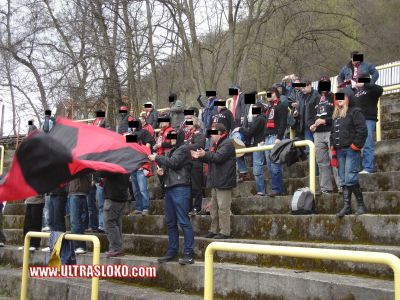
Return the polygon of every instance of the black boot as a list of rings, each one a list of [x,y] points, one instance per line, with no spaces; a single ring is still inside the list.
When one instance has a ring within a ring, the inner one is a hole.
[[[366,208],[363,199],[363,195],[360,187],[359,184],[352,186],[352,189],[357,201],[357,209],[355,213],[357,215],[361,215],[366,213]]]
[[[352,214],[351,203],[351,197],[352,191],[350,187],[344,186],[343,189],[343,196],[344,206],[340,212],[336,214],[338,218],[339,217],[343,217],[343,216]]]

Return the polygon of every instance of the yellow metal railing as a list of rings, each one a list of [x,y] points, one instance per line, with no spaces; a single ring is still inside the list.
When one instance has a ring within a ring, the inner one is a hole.
[[[381,141],[381,102],[379,97],[378,104],[378,114],[377,118],[378,120],[376,126],[376,140],[377,142]],[[394,85],[392,86],[383,88],[384,92],[393,90],[400,89],[400,85]],[[399,63],[398,65],[400,65]]]
[[[5,149],[3,145],[0,145],[0,175],[4,174],[3,173],[4,161],[5,153]]]
[[[294,146],[297,147],[301,147],[308,146],[309,148],[309,186],[310,190],[315,196],[315,179],[316,165],[315,150],[315,146],[313,142],[308,140],[301,140],[303,141],[298,141],[294,142]],[[253,152],[270,150],[275,146],[273,145],[267,145],[263,146],[253,147],[239,149],[235,150],[236,154],[240,154]]]
[[[29,261],[29,253],[30,241],[32,237],[37,238],[49,238],[51,233],[39,232],[28,232],[25,237],[24,241],[23,256],[22,278],[21,289],[21,300],[26,300],[27,298],[28,277]],[[100,265],[100,242],[97,236],[90,235],[67,234],[63,237],[67,240],[82,241],[87,241],[93,243],[93,265]],[[98,300],[98,293],[99,277],[92,277],[91,300]]]
[[[325,259],[380,264],[384,264],[392,268],[394,272],[394,286],[395,300],[400,300],[400,259],[393,254],[377,252],[357,251],[329,249],[298,247],[280,246],[251,244],[220,242],[212,242],[207,247],[205,253],[204,287],[204,300],[213,300],[213,256],[216,251],[235,252],[243,253],[260,254],[315,259]]]

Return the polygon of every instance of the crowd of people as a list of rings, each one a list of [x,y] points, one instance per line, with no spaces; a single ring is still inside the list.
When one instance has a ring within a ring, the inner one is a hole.
[[[190,216],[209,213],[211,217],[211,225],[206,238],[227,239],[231,237],[231,213],[232,191],[240,183],[255,178],[256,196],[276,197],[285,194],[283,179],[283,166],[270,160],[270,150],[253,152],[247,161],[244,157],[236,157],[234,143],[241,143],[247,146],[275,145],[288,138],[290,129],[294,131],[295,138],[310,140],[315,143],[320,189],[316,194],[331,194],[336,190],[343,195],[344,208],[336,215],[342,217],[351,213],[351,196],[353,192],[357,201],[357,216],[366,213],[358,173],[374,173],[374,135],[377,118],[377,102],[383,91],[382,87],[375,83],[379,76],[377,71],[371,64],[364,62],[362,54],[353,52],[349,63],[344,66],[338,77],[338,93],[332,93],[332,84],[329,77],[321,76],[317,89],[313,89],[311,81],[292,74],[284,77],[280,83],[276,83],[266,89],[265,98],[258,96],[256,90],[245,94],[239,85],[230,86],[229,93],[232,99],[230,104],[218,97],[216,91],[208,91],[196,99],[200,107],[186,107],[175,93],[168,98],[172,104],[166,113],[158,113],[152,102],[146,102],[141,113],[135,117],[126,106],[120,107],[116,131],[120,134],[135,137],[134,141],[150,148],[149,162],[131,174],[96,173],[78,178],[46,194],[26,199],[24,234],[29,231],[66,231],[65,216],[70,216],[71,233],[99,232],[108,234],[109,246],[108,257],[123,256],[124,252],[122,238],[122,216],[129,200],[135,200],[135,208],[128,214],[147,216],[151,205],[148,188],[148,179],[156,172],[161,186],[169,243],[168,251],[157,261],[164,262],[177,260],[179,245],[178,224],[182,229],[184,237],[184,252],[179,264],[190,264],[194,262],[194,236]],[[41,130],[48,133],[56,121],[47,110]],[[206,207],[202,205],[204,187],[211,189],[211,202]],[[99,112],[93,125],[107,128],[104,113]],[[75,242],[75,253],[86,253],[85,243]],[[265,164],[270,176],[270,192],[267,193],[264,171]],[[32,239],[31,251],[39,248],[40,239]],[[252,160],[252,174],[249,173],[247,163]],[[29,131],[37,130],[31,121]]]

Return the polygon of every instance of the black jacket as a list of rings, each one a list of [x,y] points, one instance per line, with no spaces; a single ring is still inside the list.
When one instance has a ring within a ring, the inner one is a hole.
[[[244,93],[241,93],[238,97],[236,104],[236,107],[234,119],[235,124],[233,125],[236,127],[240,127],[243,125],[244,121],[244,120],[247,116],[246,115],[246,106],[244,96],[245,98]],[[241,120],[241,119],[243,116],[243,124]],[[232,100],[232,104],[233,106],[233,102]]]
[[[221,109],[220,112],[212,116],[212,123],[220,123],[224,125],[228,132],[229,132],[235,128],[235,121],[232,112],[225,107]]]
[[[187,141],[187,145],[189,148],[189,150],[193,150],[194,151],[198,149],[204,149],[205,147],[206,138],[204,134],[199,131],[200,132],[195,133],[191,139]]]
[[[360,108],[350,106],[347,113],[345,118],[338,118],[333,120],[331,135],[330,140],[331,144],[336,148],[340,148],[347,147],[353,144],[358,148],[363,148],[367,137],[368,133],[366,125],[365,118]]]
[[[249,126],[248,128],[241,128],[240,127],[239,132],[244,134],[247,138],[249,138],[253,137],[254,139],[253,144],[255,147],[259,143],[265,141],[266,131],[266,126],[265,128],[266,120],[265,115],[261,114],[254,117],[253,116],[253,121]]]
[[[142,128],[142,125],[140,121],[139,122],[139,126],[132,134],[137,136],[137,141],[143,145],[146,145],[148,142],[151,146],[151,149],[155,144],[155,140],[153,136],[146,130]]]
[[[109,199],[113,201],[120,202],[124,202],[128,200],[128,192],[129,178],[130,174],[113,173],[109,173],[103,172],[105,173],[101,173],[101,177],[105,177],[104,184],[104,189],[103,191],[104,195],[104,199]]]
[[[275,106],[274,113],[274,117],[273,115],[274,120],[275,128],[266,128],[265,130],[265,134],[268,135],[277,135],[277,138],[281,140],[283,139],[284,135],[287,125],[287,118],[288,110],[286,106],[281,103],[280,103]],[[266,123],[268,122],[268,116],[265,117],[267,118]],[[268,109],[267,112],[268,114]]]
[[[158,113],[154,108],[146,118],[146,122],[152,126],[154,128],[152,129],[157,129],[159,125],[158,122]]]
[[[298,93],[298,108],[297,106],[298,115],[296,118],[296,123],[294,127],[295,127],[296,132],[300,134],[300,135],[304,135],[304,132],[306,128],[308,117],[308,111],[309,113],[308,105],[311,103],[315,103],[320,96],[318,92],[318,91],[313,88],[312,89],[310,93],[305,95],[302,92]],[[307,129],[309,130],[309,126]]]
[[[200,160],[208,164],[207,187],[213,188],[226,189],[233,188],[237,186],[236,177],[236,156],[235,149],[231,138],[226,137],[219,141],[216,147],[215,152],[208,151],[203,158],[200,158]]]
[[[157,164],[163,168],[164,172],[164,187],[168,188],[176,186],[180,186],[191,185],[191,168],[192,164],[190,151],[188,145],[182,145],[175,147],[168,151],[165,156],[156,156],[156,160]]]
[[[370,83],[365,83],[363,87],[359,89],[352,89],[354,94],[353,99],[355,102],[356,107],[361,108],[366,120],[373,120],[377,121],[377,115],[378,107],[377,109],[378,100],[381,96],[383,92],[383,88],[378,85]]]
[[[308,109],[306,125],[308,130],[314,124],[317,119],[322,119],[326,120],[326,124],[318,126],[315,132],[330,132],[332,129],[332,116],[334,109],[334,98],[332,92],[326,95],[325,101],[321,101],[321,97],[315,98],[312,99],[307,108]]]

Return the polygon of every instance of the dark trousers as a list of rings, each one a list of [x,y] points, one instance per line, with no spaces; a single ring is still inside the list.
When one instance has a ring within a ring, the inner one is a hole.
[[[52,195],[50,196],[49,207],[49,221],[51,230],[55,231],[64,232],[66,231],[65,216],[67,199],[67,195],[63,195]]]
[[[179,240],[178,223],[182,230],[184,237],[184,255],[194,256],[194,235],[191,223],[188,215],[190,202],[190,186],[178,186],[176,187],[167,188],[166,191],[164,200],[166,221],[168,233],[169,243],[167,255],[172,255],[174,256],[178,254],[179,246]]]
[[[1,207],[0,209],[0,243],[5,243],[6,241],[5,234],[4,236],[3,229],[3,214],[1,212]]]
[[[40,232],[41,231],[42,223],[42,217],[44,205],[44,203],[40,203],[42,204],[27,204],[26,206],[24,222],[23,233],[24,237],[30,231],[36,231]],[[40,246],[40,238],[31,238],[31,246],[37,248],[41,247]]]
[[[92,186],[87,196],[88,219],[88,226],[85,228],[97,229],[98,227],[98,216],[96,204],[96,186]]]
[[[200,162],[195,161],[197,162],[192,162],[191,177],[191,182],[192,184],[191,189],[191,193],[190,210],[194,209],[195,208],[199,211],[201,210],[202,202],[202,197],[203,175],[203,164]],[[194,204],[192,201],[194,197]]]

